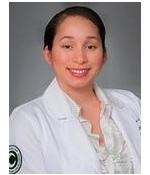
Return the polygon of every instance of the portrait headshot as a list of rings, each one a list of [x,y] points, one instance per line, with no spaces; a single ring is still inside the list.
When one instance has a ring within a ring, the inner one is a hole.
[[[13,174],[141,174],[141,120],[140,113],[141,85],[141,2],[9,2],[9,111],[10,115],[9,120],[9,173]]]

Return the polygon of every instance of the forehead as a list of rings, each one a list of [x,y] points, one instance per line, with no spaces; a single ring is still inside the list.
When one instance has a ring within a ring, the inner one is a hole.
[[[83,34],[88,35],[94,35],[98,37],[99,37],[99,32],[97,26],[90,20],[84,17],[77,15],[75,16],[69,16],[62,20],[57,29],[56,34],[57,35],[85,35]]]

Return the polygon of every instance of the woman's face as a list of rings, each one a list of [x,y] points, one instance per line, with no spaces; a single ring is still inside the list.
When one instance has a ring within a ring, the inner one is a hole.
[[[93,84],[93,80],[97,75],[100,71],[106,59],[106,55],[103,51],[102,46],[101,39],[99,35],[98,28],[89,20],[83,17],[79,16],[69,16],[60,24],[57,30],[56,34],[54,38],[52,50],[50,52],[46,46],[44,53],[45,58],[48,63],[52,64],[57,80],[61,87],[65,90],[69,90],[70,88],[77,89],[81,88],[85,89],[87,88],[91,88]]]

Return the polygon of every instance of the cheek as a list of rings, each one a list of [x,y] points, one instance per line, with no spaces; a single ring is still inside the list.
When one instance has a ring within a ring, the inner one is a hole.
[[[66,58],[65,57],[59,50],[60,49],[54,49],[52,52],[52,64],[56,66],[61,66],[66,62]]]
[[[97,56],[96,54],[94,58],[93,56],[92,63],[95,67],[101,68],[103,66],[104,62],[104,58],[102,54],[97,54]]]

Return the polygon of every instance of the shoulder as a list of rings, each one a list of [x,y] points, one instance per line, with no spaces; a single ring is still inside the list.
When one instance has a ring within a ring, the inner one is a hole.
[[[39,98],[36,99],[31,101],[27,103],[20,106],[16,107],[10,116],[9,121],[9,126],[10,144],[16,144],[20,145],[22,142],[22,144],[26,142],[30,143],[29,139],[36,141],[40,141],[40,140],[42,137],[42,128],[44,128],[40,125],[43,123],[44,118],[42,114],[41,105],[41,99]]]
[[[106,94],[107,98],[111,101],[110,102],[117,104],[123,105],[138,111],[139,113],[140,109],[140,99],[133,93],[131,91],[118,89],[103,89],[105,94]]]
[[[10,124],[14,124],[19,122],[21,125],[21,122],[25,122],[25,121],[27,122],[34,123],[38,121],[39,120],[38,117],[40,115],[36,115],[41,113],[41,108],[42,102],[41,97],[35,99],[31,101],[29,101],[29,102],[19,106],[14,109],[10,116]]]
[[[127,100],[131,100],[135,101],[140,100],[133,92],[127,90],[117,89],[103,89],[106,94],[111,97],[114,97],[120,99],[125,100],[129,101]]]

